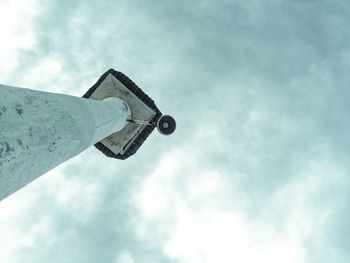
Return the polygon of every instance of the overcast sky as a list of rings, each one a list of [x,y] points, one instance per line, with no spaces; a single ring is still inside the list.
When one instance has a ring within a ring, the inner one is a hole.
[[[80,96],[110,67],[126,74],[155,100],[161,111],[175,116],[178,124],[177,132],[167,138],[154,132],[135,156],[125,161],[109,159],[93,147],[46,174],[0,203],[0,261],[6,263],[76,262],[149,263],[177,262],[181,263],[330,262],[350,262],[350,173],[350,124],[349,120],[350,78],[350,2],[343,0],[292,1],[224,0],[130,1],[0,0],[0,83],[40,90]]]

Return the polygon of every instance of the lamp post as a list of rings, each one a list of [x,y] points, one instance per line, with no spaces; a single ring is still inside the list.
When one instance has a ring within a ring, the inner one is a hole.
[[[75,156],[109,135],[122,129],[131,115],[130,109],[126,102],[118,98],[110,98],[100,101],[58,94],[0,85],[0,200],[7,196],[68,159]]]
[[[68,159],[77,155],[89,147],[94,145],[107,156],[122,159],[126,159],[135,153],[162,118],[161,114],[154,102],[123,74],[112,69],[105,73],[93,87],[85,94],[83,98],[66,95],[0,85],[0,201],[38,177],[52,169]],[[143,119],[143,124],[132,121],[134,119]],[[169,124],[161,124],[162,130]],[[170,134],[175,128],[175,122],[172,128]],[[167,134],[166,130],[163,134]]]

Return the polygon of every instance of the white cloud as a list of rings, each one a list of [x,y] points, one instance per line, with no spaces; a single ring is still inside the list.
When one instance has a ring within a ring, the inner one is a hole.
[[[298,240],[293,240],[287,233],[279,234],[265,226],[256,227],[251,223],[246,221],[244,217],[238,213],[222,211],[213,209],[206,211],[195,212],[190,207],[177,213],[177,223],[172,232],[170,238],[164,247],[164,252],[172,258],[180,259],[181,262],[233,262],[233,261],[250,263],[257,262],[302,262],[303,256],[303,250]]]
[[[46,57],[41,59],[37,65],[32,65],[25,75],[21,77],[20,83],[26,88],[30,88],[44,90],[42,91],[61,93],[64,87],[58,85],[63,82],[62,79],[64,76],[64,72],[62,72],[62,64],[58,56],[53,56],[51,57]],[[57,83],[56,79],[61,80]]]
[[[0,3],[0,20],[1,44],[0,55],[1,59],[0,68],[0,78],[4,81],[8,78],[8,74],[19,64],[24,63],[23,61],[18,61],[17,57],[20,50],[31,48],[35,43],[33,28],[33,19],[40,11],[40,7],[37,0],[19,1],[10,1],[2,0]]]
[[[26,231],[20,226],[19,222],[21,221],[20,216],[28,213],[28,207],[33,206],[34,204],[34,198],[29,194],[22,193],[20,194],[13,195],[1,201],[0,220],[0,232],[1,240],[0,238],[1,256],[2,260],[9,263],[16,262],[16,251],[24,247],[30,247],[32,244],[32,236],[24,234]]]
[[[128,250],[123,250],[119,252],[116,257],[115,262],[116,263],[134,263],[135,261],[134,259]]]
[[[195,156],[193,152],[184,150],[170,153],[163,157],[159,165],[151,175],[147,177],[139,192],[135,196],[141,216],[138,220],[138,235],[145,242],[152,242],[163,247],[164,254],[171,258],[185,263],[234,262],[250,263],[255,262],[305,262],[308,258],[307,244],[322,235],[321,231],[328,222],[330,215],[334,212],[333,201],[322,201],[329,191],[345,180],[345,171],[333,161],[326,148],[316,146],[313,150],[317,155],[296,160],[293,164],[288,177],[291,179],[280,185],[280,189],[266,196],[266,200],[256,200],[254,195],[250,196],[249,192],[242,194],[239,189],[239,177],[228,180],[228,176],[236,176],[225,169],[222,173],[208,170],[208,166],[203,166],[200,155]],[[256,212],[251,212],[257,206]]]

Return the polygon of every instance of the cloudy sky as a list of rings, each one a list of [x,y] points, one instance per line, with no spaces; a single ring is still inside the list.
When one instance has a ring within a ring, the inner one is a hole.
[[[348,120],[350,92],[350,3],[344,0],[292,1],[225,0],[167,1],[153,0],[85,1],[53,0],[0,0],[0,83],[40,90],[80,96],[110,67],[126,74],[154,99],[162,112],[172,114],[179,124],[176,133],[168,137],[153,133],[136,155],[125,161],[109,159],[93,147],[46,174],[0,203],[0,245],[1,263],[48,262],[176,263],[329,262],[350,262],[350,177],[350,124]]]

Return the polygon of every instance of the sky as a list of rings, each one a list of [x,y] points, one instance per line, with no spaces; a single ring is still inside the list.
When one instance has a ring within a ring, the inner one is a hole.
[[[47,173],[0,203],[0,245],[1,263],[33,262],[191,263],[312,262],[350,262],[349,202],[350,198],[350,124],[348,120],[350,69],[350,4],[346,0],[290,1],[225,0],[167,1],[152,0],[88,1],[0,0],[0,83],[39,90],[82,96],[109,67],[123,72],[154,99],[161,111],[176,117],[178,130],[171,136],[163,136],[154,131],[135,156],[123,161],[107,158],[93,147]]]

